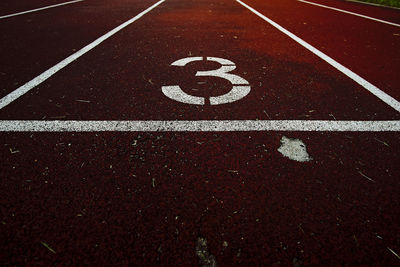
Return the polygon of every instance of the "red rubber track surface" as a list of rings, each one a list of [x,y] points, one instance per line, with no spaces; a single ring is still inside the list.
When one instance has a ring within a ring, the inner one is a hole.
[[[45,0],[47,1],[39,0],[23,0],[15,1],[5,0],[0,3],[0,16],[3,16],[35,9],[45,7],[47,6],[59,4],[68,1],[58,0]]]
[[[0,62],[1,70],[0,77],[1,85],[0,92],[1,98],[17,88],[99,37],[142,11],[155,1],[137,1],[121,0],[117,1],[85,0],[85,1],[59,7],[8,18],[1,20],[0,27],[1,34],[0,38]],[[22,7],[15,12],[25,11],[34,8],[29,1],[7,1],[10,5],[18,2]],[[63,2],[35,1],[35,8]],[[9,14],[14,12],[6,12]]]
[[[220,266],[243,265],[399,265],[399,260],[391,251],[400,252],[400,186],[399,182],[400,140],[398,133],[273,132],[191,133],[160,132],[156,133],[2,133],[0,137],[0,259],[3,265],[157,265],[199,265],[195,244],[199,237],[206,238],[209,252]],[[153,120],[231,120],[250,119],[399,120],[399,113],[234,1],[188,1],[168,0],[49,79],[0,111],[0,119]],[[81,3],[0,21],[1,34],[1,64],[3,96],[105,33],[152,5],[154,1],[88,1]],[[294,1],[249,1],[245,2],[399,100],[399,81],[395,71],[399,67],[399,35],[399,28],[329,11]],[[169,65],[176,60],[190,56],[214,56],[232,60],[238,68],[232,72],[249,81],[252,88],[249,95],[237,102],[216,106],[194,106],[173,101],[162,95],[161,86],[178,84],[187,92],[201,96],[220,95],[230,90],[230,84],[222,79],[194,77],[197,70],[217,69],[219,64],[203,62],[192,63],[183,69]],[[300,139],[306,144],[313,161],[302,163],[285,158],[277,151],[283,136]],[[339,1],[320,1],[326,4],[399,23],[400,12]]]
[[[236,3],[222,2],[218,4],[205,1],[195,3],[189,2],[168,2],[103,44],[74,63],[33,90],[20,100],[11,104],[8,109],[0,111],[0,117],[6,119],[34,119],[57,118],[91,120],[135,119],[144,120],[193,119],[321,119],[328,120],[334,118],[341,120],[380,120],[399,119],[400,114],[354,82],[277,30]],[[245,100],[226,105],[201,107],[179,103],[166,98],[161,92],[161,86],[179,84],[185,91],[202,96],[220,95],[230,90],[231,84],[223,79],[194,78],[196,71],[202,68],[206,70],[218,68],[218,64],[193,63],[185,68],[169,66],[175,60],[191,56],[213,56],[231,59],[239,67],[233,73],[240,75],[249,81],[254,91]],[[91,101],[89,105],[76,100]]]
[[[400,45],[400,28],[344,13],[315,6],[296,1],[287,0],[277,1],[257,1],[251,0],[247,3],[279,24],[305,40],[342,64],[355,72],[397,99],[400,99],[400,81],[397,70],[400,69],[400,61],[398,49]],[[321,1],[309,1],[394,23],[400,24],[400,14],[399,10],[335,0],[325,0]]]

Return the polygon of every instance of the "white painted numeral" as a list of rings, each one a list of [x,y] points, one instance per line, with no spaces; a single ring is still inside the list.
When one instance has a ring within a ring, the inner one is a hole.
[[[232,89],[226,94],[214,97],[210,97],[210,104],[213,105],[225,104],[237,101],[248,95],[251,89],[248,81],[237,75],[229,73],[237,68],[232,61],[226,59],[214,57],[207,57],[206,60],[216,62],[222,65],[219,69],[206,71],[197,71],[196,76],[209,76],[222,78],[228,80],[232,85]],[[205,105],[205,98],[191,95],[184,92],[179,85],[174,85],[172,86],[162,86],[162,92],[169,98],[182,103],[200,105]],[[202,61],[204,57],[189,57],[187,58],[180,59],[170,64],[173,66],[184,66],[189,63],[196,61]]]

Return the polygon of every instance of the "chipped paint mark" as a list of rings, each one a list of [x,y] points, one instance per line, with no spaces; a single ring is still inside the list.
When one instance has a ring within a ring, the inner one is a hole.
[[[303,162],[311,161],[312,159],[307,152],[305,144],[300,140],[298,139],[291,139],[285,136],[283,136],[281,140],[281,145],[278,149],[278,150],[283,156],[287,157],[292,160]]]

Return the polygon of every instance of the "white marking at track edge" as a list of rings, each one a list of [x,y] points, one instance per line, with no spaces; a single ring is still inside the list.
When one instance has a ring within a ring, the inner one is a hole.
[[[400,121],[335,121],[313,120],[226,120],[219,121],[215,120],[185,121],[64,121],[4,120],[0,122],[0,132],[109,132],[113,131],[122,132],[223,132],[240,131],[244,132],[251,131],[314,131],[322,132],[323,131],[330,132],[400,132]]]
[[[72,1],[56,4],[39,8],[34,9],[25,11],[12,14],[1,16],[0,15],[0,19],[2,19],[16,16],[25,14],[39,11],[52,8],[66,5],[83,1],[85,0],[75,0],[73,1]]]
[[[391,9],[400,10],[400,8],[386,5],[382,5],[374,3],[369,2],[365,2],[361,0],[345,0],[348,2],[356,3],[365,5],[369,5],[383,8]]]
[[[313,5],[318,6],[324,8],[333,10],[348,14],[360,17],[371,20],[386,24],[392,25],[393,26],[400,27],[400,24],[398,24],[375,18],[360,14],[353,12],[340,9],[324,5],[316,3],[303,0],[297,0],[297,1]]]
[[[357,83],[373,94],[380,99],[393,108],[400,113],[400,102],[395,99],[377,87],[370,83],[360,76],[349,69],[314,47],[295,35],[251,7],[244,3],[239,0],[235,0],[239,3],[264,20],[283,33],[319,57],[338,70]]]
[[[137,20],[150,11],[165,1],[166,0],[161,0],[145,10],[140,13],[131,19],[127,21],[105,34],[86,46],[70,56],[60,62],[25,84],[15,90],[4,97],[0,99],[0,110],[6,106],[28,92],[32,89],[46,80],[65,67],[83,55],[97,46],[101,43],[115,34]]]

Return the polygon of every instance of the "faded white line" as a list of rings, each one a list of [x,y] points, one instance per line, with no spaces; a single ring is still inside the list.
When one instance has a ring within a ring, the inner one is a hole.
[[[212,132],[249,131],[316,131],[320,132],[324,131],[331,132],[400,132],[400,121],[335,121],[313,120],[226,120],[219,121],[215,120],[185,121],[58,121],[10,120],[4,120],[0,122],[0,132],[109,132],[113,131],[122,132]]]
[[[30,10],[20,12],[12,14],[1,16],[0,15],[0,19],[2,19],[12,17],[29,13],[31,13],[39,11],[56,7],[62,6],[79,2],[83,1],[85,0],[73,0],[75,1],[70,1],[62,3],[52,5],[43,7]]]
[[[297,0],[297,1],[320,7],[337,11],[348,14],[360,17],[378,22],[391,25],[393,26],[400,27],[400,24],[398,24],[379,19],[364,15],[348,11],[332,7],[316,3],[303,0]]]
[[[265,16],[251,7],[239,0],[235,0],[239,3],[264,20],[283,33],[319,57],[351,79],[360,85],[380,99],[393,108],[399,112],[400,112],[400,102],[395,99],[380,89],[349,69],[322,52],[303,40],[287,30],[275,22]]]
[[[165,1],[166,0],[161,0],[155,4],[140,13],[131,19],[127,21],[105,34],[86,46],[57,64],[15,90],[4,97],[0,99],[0,110],[6,106],[28,92],[32,89],[46,80],[65,67],[89,51],[97,46],[104,41],[134,22],[153,9]]]

